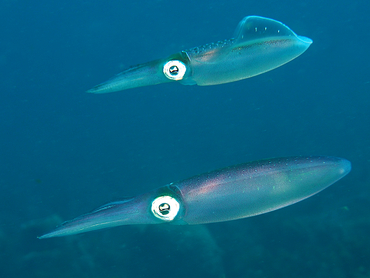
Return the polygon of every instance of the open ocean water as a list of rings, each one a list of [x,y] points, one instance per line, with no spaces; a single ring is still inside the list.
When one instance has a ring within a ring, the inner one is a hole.
[[[370,50],[370,2],[366,0],[259,1],[221,0],[164,1],[156,0],[132,1],[47,1],[1,0],[0,5],[0,135],[0,277],[109,277],[246,277],[250,278],[305,277],[370,278]],[[352,173],[329,188],[305,201],[265,215],[222,223],[193,226],[125,226],[66,237],[41,240],[36,238],[62,222],[87,212],[107,202],[142,193],[163,185],[222,167],[268,157],[317,154],[344,157],[352,162]],[[138,88],[116,93],[97,95],[84,93],[88,89],[130,66],[168,56],[181,50],[220,40],[231,38],[239,20],[248,15],[259,15],[282,21],[298,34],[311,38],[314,42],[302,56],[277,69],[250,79],[222,85],[205,87],[168,84]]]

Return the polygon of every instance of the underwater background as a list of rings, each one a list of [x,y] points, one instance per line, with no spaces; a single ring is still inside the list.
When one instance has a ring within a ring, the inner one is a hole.
[[[0,5],[0,87],[0,277],[272,277],[370,277],[370,88],[369,21],[370,4],[368,0],[259,1],[221,0],[164,1],[156,0],[134,1],[49,1],[1,0]],[[195,226],[125,226],[72,236],[40,240],[36,238],[62,222],[80,215],[108,202],[139,194],[169,183],[222,167],[253,160],[290,155],[331,155],[346,158],[352,162],[352,170],[349,175],[322,192],[302,202],[271,213],[235,221]],[[181,50],[220,40],[231,38],[239,20],[248,15],[260,15],[281,21],[298,34],[311,38],[314,42],[303,55],[276,70],[242,81],[222,85],[205,87],[170,84],[138,88],[111,94],[93,95],[84,92],[129,66],[168,56]]]

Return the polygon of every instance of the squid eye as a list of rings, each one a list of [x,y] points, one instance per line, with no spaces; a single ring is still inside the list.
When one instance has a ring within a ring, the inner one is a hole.
[[[180,208],[180,204],[179,203],[175,198],[168,196],[161,196],[157,198],[156,197],[152,203],[151,209],[155,217],[165,221],[171,221],[176,217],[178,213]]]
[[[163,67],[163,72],[166,77],[171,80],[182,80],[186,72],[186,67],[184,63],[178,60],[171,60],[173,61],[168,61]]]

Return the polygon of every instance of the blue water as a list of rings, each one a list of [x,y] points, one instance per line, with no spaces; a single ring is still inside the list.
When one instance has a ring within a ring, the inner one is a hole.
[[[155,0],[133,1],[25,1],[8,0],[0,2],[0,80],[1,86],[0,109],[0,277],[299,277],[370,277],[369,200],[370,194],[370,89],[369,21],[370,2],[365,0],[320,1],[242,1],[238,0],[218,1],[165,1]],[[261,216],[230,222],[198,226],[126,226],[68,237],[42,240],[36,238],[62,222],[89,211],[107,202],[138,194],[162,185],[224,166],[270,157],[317,154],[339,156],[352,161],[353,170],[348,176],[320,194],[293,206]],[[310,37],[315,42],[302,56],[278,69],[250,79],[223,85],[204,87],[167,84],[102,95],[85,94],[86,90],[105,80],[129,66],[168,56],[181,50],[231,37],[239,21],[246,15],[260,15],[284,22],[298,34]]]

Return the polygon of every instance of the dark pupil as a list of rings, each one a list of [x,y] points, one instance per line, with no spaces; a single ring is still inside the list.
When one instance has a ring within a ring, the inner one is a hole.
[[[164,204],[159,205],[159,210],[163,215],[167,215],[169,213],[170,209],[170,205],[166,203],[162,203]]]
[[[179,71],[178,67],[176,66],[171,66],[169,69],[170,74],[173,75],[177,75]]]

